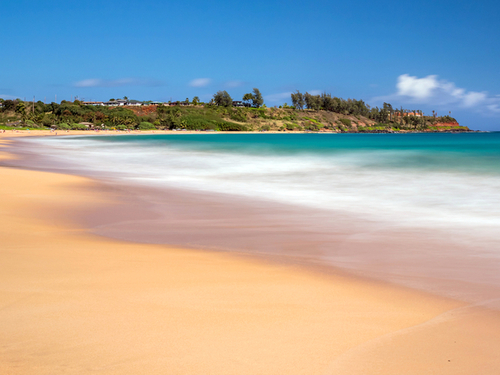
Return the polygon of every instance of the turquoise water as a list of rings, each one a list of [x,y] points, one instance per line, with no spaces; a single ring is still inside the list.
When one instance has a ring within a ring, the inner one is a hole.
[[[344,154],[365,154],[368,158],[364,161],[366,166],[375,167],[389,166],[403,168],[426,168],[448,170],[461,170],[474,173],[481,172],[500,173],[500,132],[492,133],[464,133],[454,134],[448,133],[416,134],[205,134],[196,134],[154,135],[118,137],[94,137],[95,141],[110,144],[127,144],[133,147],[172,147],[188,150],[222,152],[253,155],[269,154],[273,156],[296,155],[334,156]],[[382,156],[391,154],[391,158],[380,158],[372,161],[368,155]]]
[[[284,203],[358,214],[370,220],[393,222],[398,225],[417,226],[421,225],[460,226],[473,230],[477,226],[495,228],[500,222],[500,133],[433,134],[190,134],[48,138],[32,140],[45,145],[44,153],[69,163],[75,168],[103,173],[109,178],[131,183],[187,189],[269,200]]]

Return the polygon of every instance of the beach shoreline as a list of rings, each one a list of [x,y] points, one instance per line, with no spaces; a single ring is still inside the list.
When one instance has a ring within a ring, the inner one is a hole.
[[[500,348],[499,312],[388,283],[336,272],[319,273],[295,264],[268,262],[251,256],[123,241],[95,235],[76,218],[83,213],[118,207],[123,203],[117,191],[84,177],[1,167],[2,226],[0,233],[2,239],[0,281],[0,336],[3,346],[0,352],[0,370],[6,374],[103,373],[109,374],[164,373],[272,374],[395,373],[419,374],[431,370],[442,375],[475,372],[493,373],[500,365],[497,353]],[[2,152],[1,158],[13,157]]]
[[[3,163],[11,167],[88,177],[98,182],[100,192],[109,191],[113,199],[120,200],[110,208],[104,206],[76,213],[72,219],[95,234],[124,241],[168,245],[256,257],[265,261],[300,265],[325,273],[345,272],[364,278],[397,284],[473,304],[485,304],[500,310],[500,276],[497,271],[500,263],[494,256],[485,263],[484,258],[495,255],[490,251],[496,244],[487,242],[488,234],[469,233],[458,228],[450,230],[434,226],[397,225],[394,221],[386,221],[380,216],[371,216],[337,208],[333,211],[296,204],[292,201],[284,203],[261,196],[245,196],[225,192],[163,186],[146,185],[114,176],[106,172],[71,163],[63,158],[44,155],[44,148],[51,144],[24,142],[20,138],[9,145],[9,152],[16,155],[16,160]]]

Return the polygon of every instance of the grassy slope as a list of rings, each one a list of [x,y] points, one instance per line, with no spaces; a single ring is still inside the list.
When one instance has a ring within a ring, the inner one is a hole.
[[[202,124],[206,121],[214,122],[221,121],[234,124],[238,124],[250,131],[259,131],[263,130],[278,131],[318,131],[341,132],[368,132],[391,131],[412,131],[424,129],[415,129],[411,126],[396,123],[378,124],[373,120],[362,116],[347,115],[321,110],[306,110],[298,111],[288,108],[209,108],[201,106],[187,106],[178,108],[181,114],[181,118],[186,120],[187,124],[194,123]],[[434,119],[427,117],[427,128],[433,131],[470,130],[465,127],[461,127],[458,123],[438,126],[432,126]],[[143,110],[138,108],[134,110],[139,116]]]
[[[192,130],[196,129],[265,131],[317,131],[340,132],[374,132],[397,131],[447,131],[454,130],[465,131],[470,130],[457,124],[433,124],[436,120],[431,117],[426,117],[426,127],[416,129],[412,126],[404,125],[393,122],[388,124],[376,124],[375,121],[362,116],[347,115],[321,110],[306,110],[298,111],[288,108],[232,108],[192,106],[169,107],[178,112],[178,116],[182,121],[183,125],[178,127],[186,127]],[[164,127],[157,114],[155,106],[146,106],[142,107],[127,107],[139,117],[139,121],[149,121],[156,124],[159,129]],[[0,128],[11,128],[4,126],[9,122],[21,120],[19,115],[13,112],[0,113]]]
[[[397,123],[388,121],[388,124],[377,124],[374,120],[361,116],[347,115],[321,110],[308,110],[296,111],[292,109],[272,108],[267,108],[263,109],[234,109],[227,111],[221,116],[229,121],[235,121],[235,116],[230,112],[244,114],[246,117],[245,123],[249,129],[256,131],[261,130],[268,130],[277,131],[281,130],[296,131],[363,132],[396,131],[421,131],[426,129],[422,128],[416,129],[412,126]],[[462,127],[457,123],[437,126],[433,126],[434,119],[431,117],[426,117],[426,128],[433,131],[438,131],[461,130],[465,131],[470,130],[466,127]]]

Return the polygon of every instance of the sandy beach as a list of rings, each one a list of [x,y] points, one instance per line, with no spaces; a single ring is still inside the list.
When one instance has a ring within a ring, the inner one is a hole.
[[[107,207],[110,211],[121,206],[121,200],[113,191],[88,178],[20,169],[0,167],[0,356],[0,374],[385,374],[497,374],[500,368],[500,313],[496,311],[392,284],[335,271],[324,273],[291,264],[281,264],[241,255],[121,241],[94,234],[75,217]],[[6,137],[28,135],[21,133],[1,133],[0,146],[10,141]],[[0,160],[13,157],[0,149]],[[29,135],[49,134],[31,131]]]

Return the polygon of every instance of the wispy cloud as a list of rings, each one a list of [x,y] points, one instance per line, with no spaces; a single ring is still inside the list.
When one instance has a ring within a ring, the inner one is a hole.
[[[245,83],[245,82],[237,80],[232,80],[234,81],[229,81],[224,84],[225,87],[228,88],[235,88],[243,86]]]
[[[8,100],[16,99],[17,97],[11,95],[5,94],[0,94],[0,98]]]
[[[149,87],[157,86],[161,86],[165,84],[161,81],[152,79],[134,78],[122,78],[113,80],[109,80],[96,78],[88,78],[74,83],[75,87],[85,88],[96,87],[109,87],[132,86],[151,86]]]
[[[13,94],[15,93],[14,90],[13,90],[9,88],[0,88],[0,98],[5,99],[14,99],[18,98],[12,95]]]
[[[291,92],[283,92],[281,93],[277,93],[273,94],[265,95],[264,96],[265,101],[270,104],[283,104],[287,99],[290,104],[291,102]]]
[[[211,79],[209,78],[196,78],[198,79],[193,79],[189,84],[189,86],[194,87],[204,87],[208,86],[211,82]]]
[[[437,75],[430,75],[426,77],[420,78],[406,74],[398,76],[395,93],[388,96],[375,98],[374,101],[387,101],[394,100],[403,101],[420,104],[431,104],[439,106],[451,106],[476,110],[485,113],[500,113],[500,95],[492,96],[485,92],[469,91],[463,88],[458,87],[452,82],[443,79],[439,79]]]

